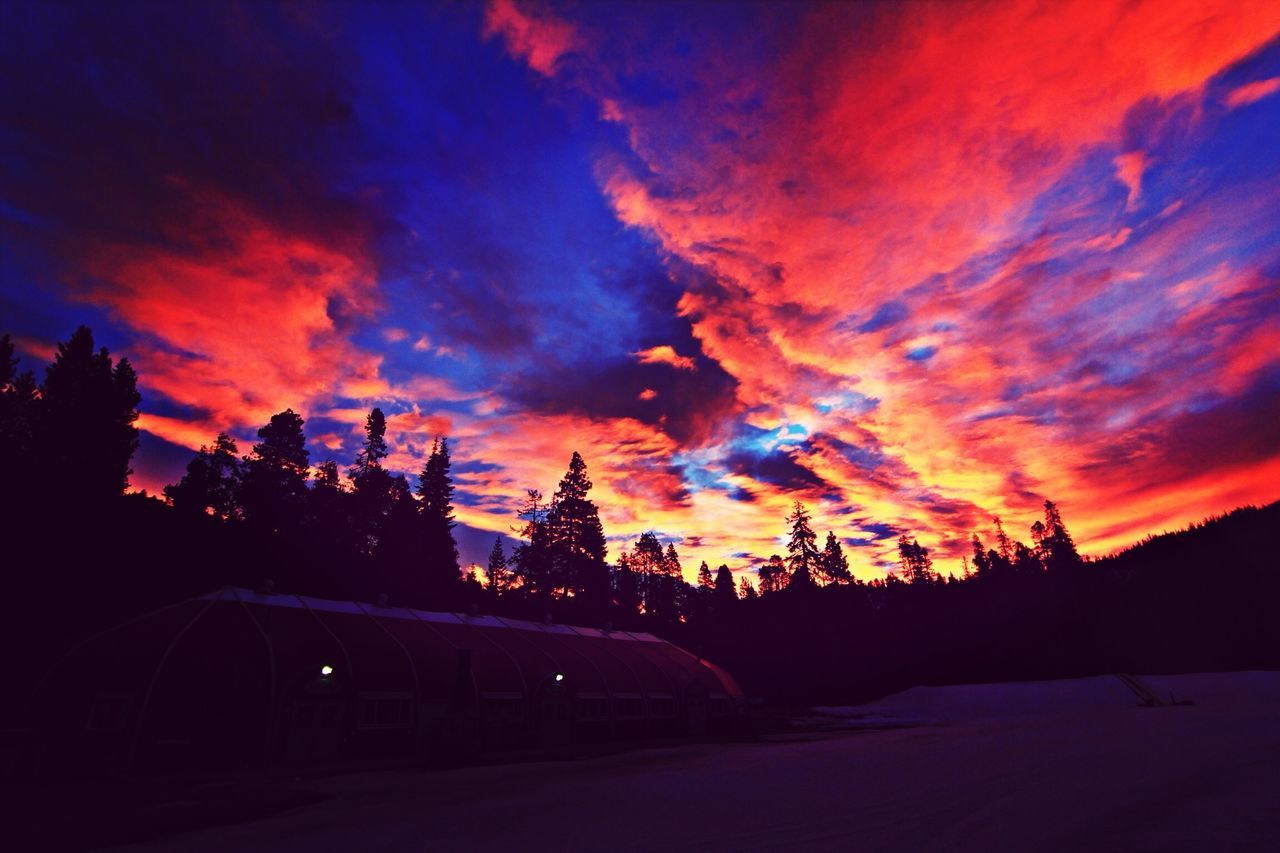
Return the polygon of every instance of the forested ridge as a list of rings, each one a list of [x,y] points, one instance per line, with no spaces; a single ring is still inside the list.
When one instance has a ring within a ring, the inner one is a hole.
[[[4,473],[5,638],[20,654],[18,681],[29,681],[71,643],[111,624],[227,584],[408,606],[653,631],[730,669],[754,696],[778,702],[854,702],[915,684],[1074,676],[1111,671],[1184,671],[1280,666],[1280,623],[1272,613],[1280,588],[1273,534],[1280,529],[1280,503],[1242,508],[1184,530],[1149,538],[1112,557],[1081,559],[1057,505],[1047,501],[1023,544],[996,518],[997,542],[973,541],[973,554],[959,566],[939,572],[926,548],[905,534],[899,540],[900,570],[885,580],[865,583],[853,578],[836,532],[820,537],[807,508],[798,501],[785,520],[787,551],[761,563],[756,584],[722,566],[699,565],[694,583],[685,582],[678,547],[650,533],[610,556],[586,461],[575,452],[551,495],[530,488],[513,523],[521,543],[508,553],[499,537],[481,573],[463,572],[453,534],[453,487],[448,437],[437,438],[415,480],[387,469],[386,418],[378,407],[368,413],[362,447],[344,470],[336,459],[311,460],[302,416],[288,409],[271,417],[246,449],[225,433],[210,438],[161,498],[125,493],[137,442],[138,378],[125,358],[115,362],[83,326],[58,351],[42,380],[20,368],[8,336],[0,340],[0,468]]]

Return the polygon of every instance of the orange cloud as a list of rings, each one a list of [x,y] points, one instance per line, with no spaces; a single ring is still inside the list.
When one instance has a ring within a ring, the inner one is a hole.
[[[648,364],[655,363],[664,363],[681,370],[694,370],[696,365],[692,358],[679,355],[671,345],[659,345],[633,353],[639,362]]]

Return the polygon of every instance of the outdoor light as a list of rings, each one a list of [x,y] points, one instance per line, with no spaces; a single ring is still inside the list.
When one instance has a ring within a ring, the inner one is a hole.
[[[329,665],[323,665],[320,670],[321,677],[327,677],[332,675],[334,671],[333,667]]]
[[[554,677],[554,681],[558,683],[564,681],[564,675],[561,673],[556,673]]]

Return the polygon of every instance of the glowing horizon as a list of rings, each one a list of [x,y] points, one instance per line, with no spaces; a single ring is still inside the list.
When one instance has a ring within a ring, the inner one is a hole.
[[[436,433],[450,436],[465,563],[482,562],[495,534],[510,536],[526,488],[552,493],[575,449],[586,459],[613,557],[648,529],[677,544],[688,579],[702,560],[742,572],[783,549],[784,519],[794,499],[808,504],[820,537],[834,529],[860,578],[883,577],[904,532],[930,549],[941,572],[958,571],[973,531],[989,542],[993,514],[1024,542],[1045,498],[1056,501],[1083,554],[1099,555],[1216,513],[1280,498],[1280,6],[1273,3],[984,3],[597,7],[496,0],[483,9],[339,6],[157,11],[127,4],[63,17],[37,5],[16,7],[0,62],[23,86],[3,95],[6,170],[0,183],[4,327],[36,370],[79,322],[137,368],[144,397],[133,485],[153,492],[179,477],[191,451],[226,429],[247,453],[256,429],[287,406],[304,415],[313,458],[351,464],[369,407],[387,412],[391,469],[416,474]]]

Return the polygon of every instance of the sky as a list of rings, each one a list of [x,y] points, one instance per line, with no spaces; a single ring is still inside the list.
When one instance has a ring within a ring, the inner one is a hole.
[[[1236,506],[1280,499],[1280,3],[1232,2],[572,3],[495,0],[486,3],[5,3],[0,14],[0,326],[37,371],[80,323],[138,370],[143,398],[132,486],[154,493],[179,477],[193,450],[227,430],[247,453],[259,426],[288,406],[305,416],[313,460],[353,461],[370,407],[387,412],[392,469],[415,475],[437,434],[450,437],[462,557],[482,562],[495,534],[510,535],[526,488],[552,493],[575,449],[586,459],[613,556],[647,530],[676,545],[690,578],[701,560],[745,573],[785,546],[785,517],[797,499],[843,542],[855,574],[870,580],[894,568],[901,533],[929,548],[939,570],[958,573],[972,533],[993,539],[992,515],[1022,540],[1046,497],[1056,502],[1083,553],[1097,555]]]

